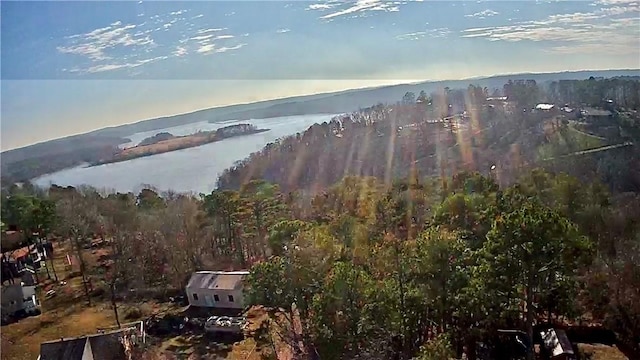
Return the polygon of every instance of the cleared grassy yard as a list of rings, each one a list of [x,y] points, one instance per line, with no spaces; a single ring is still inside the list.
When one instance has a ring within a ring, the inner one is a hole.
[[[575,129],[571,126],[569,126],[563,131],[558,131],[554,132],[548,136],[549,142],[538,147],[538,159],[543,160],[579,151],[597,148],[607,145],[607,142],[596,136],[592,136]]]

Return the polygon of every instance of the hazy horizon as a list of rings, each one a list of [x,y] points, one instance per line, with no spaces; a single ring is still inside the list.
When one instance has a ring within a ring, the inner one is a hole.
[[[591,71],[623,71],[627,70],[631,71],[640,70],[631,68],[625,69],[619,68],[617,69],[587,69],[556,71],[526,72],[509,73],[485,75],[479,75],[456,79],[449,78],[436,80],[434,79],[407,81],[403,80],[398,82],[391,81],[380,84],[371,84],[358,87],[341,88],[325,90],[312,93],[305,93],[289,94],[278,97],[274,97],[229,103],[217,104],[200,108],[188,109],[180,112],[166,113],[155,115],[150,117],[136,118],[128,122],[116,123],[109,125],[68,134],[53,138],[47,138],[35,142],[17,146],[10,148],[5,148],[3,142],[1,151],[4,152],[18,149],[50,141],[63,139],[68,137],[86,134],[92,132],[108,128],[138,123],[140,122],[187,114],[210,109],[236,105],[244,105],[275,100],[285,100],[289,98],[295,98],[299,97],[338,93],[346,91],[372,89],[387,86],[432,82],[447,81],[457,81],[472,80],[503,76],[532,73],[531,74],[572,72]]]
[[[616,69],[635,69],[639,67],[640,7],[636,0],[606,0],[549,2],[517,1],[395,1],[373,0],[330,1],[188,1],[176,2],[154,1],[98,2],[11,1],[2,3],[2,137],[2,151],[107,127],[231,104],[418,81],[422,79],[455,80],[504,74]]]

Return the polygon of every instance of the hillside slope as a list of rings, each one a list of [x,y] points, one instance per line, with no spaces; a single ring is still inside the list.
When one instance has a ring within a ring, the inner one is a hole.
[[[174,126],[203,121],[215,122],[229,120],[238,120],[322,113],[343,113],[350,112],[379,103],[395,103],[407,92],[419,93],[421,91],[430,92],[447,87],[451,89],[466,88],[470,84],[491,89],[500,88],[509,80],[531,79],[541,84],[554,80],[585,79],[592,77],[640,76],[640,70],[609,70],[605,71],[588,71],[528,74],[514,74],[464,80],[434,81],[344,91],[243,104],[200,110],[195,112],[153,119],[97,130],[89,133],[45,142],[3,152],[1,159],[3,177],[10,181],[25,180],[86,162],[97,161],[105,152],[112,151],[130,135],[139,132],[163,129]],[[52,156],[62,156],[66,159],[53,161],[45,160]]]
[[[251,179],[263,179],[280,185],[284,191],[302,190],[312,193],[322,191],[345,176],[372,176],[387,182],[394,178],[412,176],[449,176],[461,170],[476,171],[497,176],[501,184],[509,184],[530,167],[542,166],[590,181],[597,177],[615,191],[638,191],[640,187],[639,158],[636,146],[616,147],[597,153],[589,153],[582,150],[635,141],[630,135],[622,136],[622,131],[604,138],[577,131],[568,126],[567,117],[560,112],[538,111],[522,111],[539,102],[566,103],[588,89],[599,95],[581,98],[575,104],[597,106],[613,96],[619,109],[637,109],[640,104],[637,88],[640,82],[632,78],[575,81],[570,84],[555,82],[555,89],[559,84],[568,85],[568,96],[528,81],[511,84],[503,90],[512,92],[506,102],[488,101],[485,87],[471,86],[465,90],[452,90],[447,93],[433,92],[424,103],[403,101],[392,105],[379,105],[335,118],[328,123],[314,125],[305,132],[272,143],[224,172],[217,185],[224,189],[237,189]],[[635,120],[623,121],[622,110],[600,125],[606,128],[637,125],[638,112],[634,110],[627,111]],[[559,147],[556,131],[563,134],[563,145]],[[576,155],[568,162],[564,157],[572,153]],[[598,92],[608,86],[611,94]]]

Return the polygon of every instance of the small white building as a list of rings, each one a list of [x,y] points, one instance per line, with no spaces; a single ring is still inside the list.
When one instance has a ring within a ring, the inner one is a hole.
[[[535,110],[542,111],[549,111],[554,110],[555,106],[556,105],[552,104],[541,103],[536,105]]]
[[[186,292],[190,306],[235,309],[240,309],[244,308],[244,297],[245,277],[249,275],[249,271],[234,271],[230,272],[220,271],[201,271],[193,273],[186,287]]]

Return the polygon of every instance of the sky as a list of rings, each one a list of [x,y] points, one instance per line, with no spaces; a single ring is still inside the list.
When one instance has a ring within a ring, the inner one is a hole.
[[[42,141],[110,126],[216,106],[346,89],[425,80],[457,79],[507,73],[640,68],[640,0],[537,1],[533,0],[495,1],[394,1],[372,0],[342,1],[166,1],[4,1],[0,2],[1,126],[1,149],[6,150]]]

